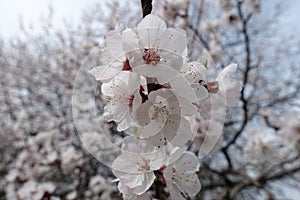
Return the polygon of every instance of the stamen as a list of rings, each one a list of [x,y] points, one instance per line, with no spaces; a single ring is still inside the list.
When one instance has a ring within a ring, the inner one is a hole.
[[[161,59],[159,55],[155,49],[145,49],[144,52],[143,58],[146,64],[151,64],[156,65],[159,61],[160,63]]]

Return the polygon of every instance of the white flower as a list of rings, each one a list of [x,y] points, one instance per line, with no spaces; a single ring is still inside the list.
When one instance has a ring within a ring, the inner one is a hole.
[[[166,168],[162,170],[165,181],[166,181],[167,187],[170,193],[172,200],[185,200],[186,196],[193,197],[200,191],[201,187],[200,182],[196,173],[199,169],[199,164],[198,159],[193,153],[189,152],[184,152],[179,159],[174,162],[169,164]]]
[[[83,163],[82,156],[80,153],[76,152],[75,148],[72,145],[61,150],[61,155],[62,167],[65,172],[73,170],[75,167],[79,165],[79,166]]]
[[[285,113],[281,118],[279,123],[281,123],[281,127],[279,131],[278,130],[278,135],[282,137],[284,143],[289,146],[291,145],[299,151],[300,137],[300,125],[299,120],[300,122],[300,117],[299,113],[295,112],[288,112],[290,113]]]
[[[73,192],[68,193],[66,197],[67,200],[75,200],[77,197],[77,192],[75,191],[71,191]]]
[[[179,17],[183,18],[186,17],[186,10],[188,6],[189,0],[171,0],[159,1],[161,0],[157,1],[154,4],[158,11],[157,12],[160,16],[164,16],[162,17],[171,24],[173,24],[178,16]]]
[[[100,52],[101,57],[101,61],[105,64],[91,69],[90,72],[95,78],[97,81],[106,82],[110,81],[110,80],[123,70],[128,71],[132,70],[131,69],[129,62],[126,58],[126,53],[123,49],[122,42],[122,36],[119,32],[115,31],[110,31],[107,35],[105,39],[106,43],[106,47]]]
[[[220,20],[205,20],[204,22],[204,19],[201,23],[201,27],[202,26],[204,31],[209,34],[212,33],[213,33],[220,28]]]
[[[276,163],[282,158],[286,155],[283,148],[281,138],[276,135],[271,134],[268,130],[269,129],[263,129],[257,130],[253,129],[248,133],[247,137],[249,141],[247,143],[244,150],[244,158],[247,162],[255,164],[264,163],[268,162],[269,163]]]
[[[207,89],[204,87],[206,83],[207,70],[206,69],[202,63],[198,62],[191,62],[184,64],[178,76],[172,80],[170,82],[171,88],[175,90],[177,94],[183,97],[184,97],[193,103],[197,103],[197,99],[201,101],[209,96]]]
[[[111,179],[109,177],[108,179],[103,177],[99,175],[96,175],[90,179],[89,185],[89,189],[90,195],[97,197],[97,199],[109,199],[110,195],[112,191]],[[87,197],[91,197],[89,196],[87,195]]]
[[[217,4],[220,9],[227,11],[231,9],[232,7],[232,5],[231,0],[217,0]]]
[[[48,194],[52,194],[52,193],[55,189],[55,188],[54,184],[50,183],[38,183],[34,181],[27,181],[27,182],[23,184],[23,186],[19,189],[17,193],[18,199],[25,200],[38,200],[43,199],[44,195],[48,193]]]
[[[139,140],[133,137],[127,137],[124,141],[122,148],[122,154],[113,161],[112,167],[114,175],[118,178],[119,182],[119,188],[124,188],[128,191],[130,190],[130,194],[140,195],[146,192],[150,188],[153,183],[155,179],[155,175],[153,171],[159,169],[164,163],[165,158],[162,150],[158,150],[153,146],[143,139]],[[128,190],[126,188],[130,189]]]
[[[183,115],[191,115],[195,113],[195,110],[189,109],[189,104],[183,100],[178,99],[181,97],[175,95],[172,90],[163,88],[152,92],[148,96],[148,100],[139,106],[134,114],[134,117],[137,122],[142,128],[141,132],[141,136],[144,138],[150,139],[151,143],[157,146],[160,146],[164,144],[166,140],[172,143],[175,136],[178,136],[176,140],[177,145],[183,145],[188,140],[192,139],[193,134],[188,120]],[[179,140],[181,141],[181,144],[178,144]]]
[[[92,177],[89,183],[89,188],[94,192],[92,193],[99,194],[104,191],[108,189],[109,189],[106,181],[105,178],[99,175],[95,175],[97,176]]]
[[[258,0],[245,0],[246,5],[251,9],[252,9],[256,12],[259,12],[260,10],[260,1]]]
[[[181,29],[167,28],[165,22],[156,15],[151,14],[148,15],[139,23],[135,33],[132,29],[126,29],[122,35],[123,47],[127,54],[130,65],[135,72],[146,77],[155,77],[160,84],[164,84],[177,74],[181,67],[183,62],[182,56],[187,46],[187,39],[185,31]]]
[[[117,126],[118,131],[122,131],[128,129],[130,126],[135,124],[132,118],[131,113],[133,109],[133,102],[136,95],[139,95],[138,91],[140,87],[140,79],[139,75],[133,72],[123,71],[117,76],[112,80],[108,83],[103,83],[101,88],[103,95],[109,98],[110,100],[104,108],[104,112],[103,117],[108,121],[114,121],[118,123],[118,128]]]

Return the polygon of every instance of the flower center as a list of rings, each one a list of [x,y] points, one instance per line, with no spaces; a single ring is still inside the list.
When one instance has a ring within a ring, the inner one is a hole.
[[[133,105],[134,95],[130,95],[128,99],[129,101],[128,105],[131,106]]]
[[[141,158],[137,160],[137,166],[140,172],[141,171],[146,171],[150,170],[150,160],[149,160],[145,158]]]
[[[134,98],[134,95],[124,96],[126,95],[116,95],[111,99],[112,105],[118,105],[120,104],[125,105],[132,106]]]
[[[144,60],[146,64],[151,64],[156,65],[159,61],[160,63],[161,59],[158,53],[155,49],[145,49],[144,51],[143,60]]]
[[[126,59],[123,64],[123,66],[122,70],[125,71],[132,71],[132,68],[131,67],[128,59]]]
[[[150,116],[152,120],[160,121],[162,123],[168,123],[168,119],[170,114],[171,114],[171,112],[167,105],[159,106],[153,105],[149,111],[150,112]]]

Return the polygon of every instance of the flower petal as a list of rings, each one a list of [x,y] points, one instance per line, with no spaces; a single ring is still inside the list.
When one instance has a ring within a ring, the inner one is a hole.
[[[185,172],[187,173],[184,173],[182,178],[180,179],[175,179],[175,182],[179,189],[184,193],[191,197],[193,197],[200,191],[201,187],[201,185],[198,177],[196,173],[191,173]]]
[[[137,31],[139,39],[144,47],[147,48],[154,48],[157,41],[160,36],[166,29],[167,28],[166,24],[162,19],[155,15],[151,14],[149,14],[138,24]]]
[[[144,179],[142,183],[143,184],[139,186],[135,188],[134,187],[133,193],[138,194],[136,195],[140,195],[144,193],[150,188],[154,181],[156,177],[154,173],[152,172],[146,172],[148,173],[143,173]]]
[[[160,37],[158,40],[157,45],[158,45],[160,49],[166,50],[174,53],[180,56],[181,56],[187,45],[188,39],[187,41],[186,33],[183,29],[173,28],[168,28]]]
[[[151,120],[150,123],[142,128],[141,135],[145,138],[149,138],[155,136],[157,134],[164,128],[165,124],[160,121],[155,120]]]
[[[174,200],[185,200],[187,199],[183,197],[180,190],[177,185],[172,182],[174,181],[167,181],[167,187],[169,191],[171,199]]]
[[[122,68],[121,64],[119,68],[116,68],[109,65],[104,66],[103,64],[103,66],[99,66],[91,69],[89,72],[90,74],[94,76],[97,81],[106,82],[108,82],[120,72]]]
[[[199,161],[197,156],[190,152],[186,152],[173,164],[176,169],[178,170],[182,170],[191,172],[195,172],[199,170],[200,164],[199,166]]]
[[[139,45],[139,41],[137,36],[135,32],[131,29],[128,28],[124,30],[122,34],[122,39],[121,43],[123,47],[126,52],[126,53],[130,53],[130,52],[138,50],[140,48]]]
[[[153,104],[149,101],[147,101],[145,102],[139,106],[138,106],[136,110],[133,114],[134,114],[134,118],[139,125],[143,127],[150,123],[151,120],[149,114],[149,110],[152,105]]]
[[[175,135],[172,140],[169,140],[171,144],[175,145],[176,146],[183,146],[188,144],[188,142],[191,142],[196,134],[196,131],[194,134],[191,130],[191,126],[189,122],[183,116],[180,120],[180,125]]]

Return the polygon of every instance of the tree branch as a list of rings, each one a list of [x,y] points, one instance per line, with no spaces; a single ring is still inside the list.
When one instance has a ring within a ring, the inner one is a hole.
[[[151,13],[152,9],[152,0],[141,0],[142,10],[143,14],[143,18],[149,14]]]
[[[237,132],[234,137],[223,149],[226,151],[229,147],[230,145],[234,143],[241,134],[245,128],[249,120],[248,113],[248,101],[245,96],[245,87],[248,82],[249,73],[251,69],[251,57],[250,42],[248,30],[248,23],[252,15],[248,15],[245,19],[245,17],[242,11],[242,3],[244,2],[238,1],[238,12],[239,16],[242,21],[242,32],[244,36],[245,49],[246,55],[245,66],[245,70],[243,76],[243,83],[244,87],[242,88],[241,95],[240,99],[241,99],[243,105],[242,107],[244,111],[243,120],[242,124],[240,128]]]

